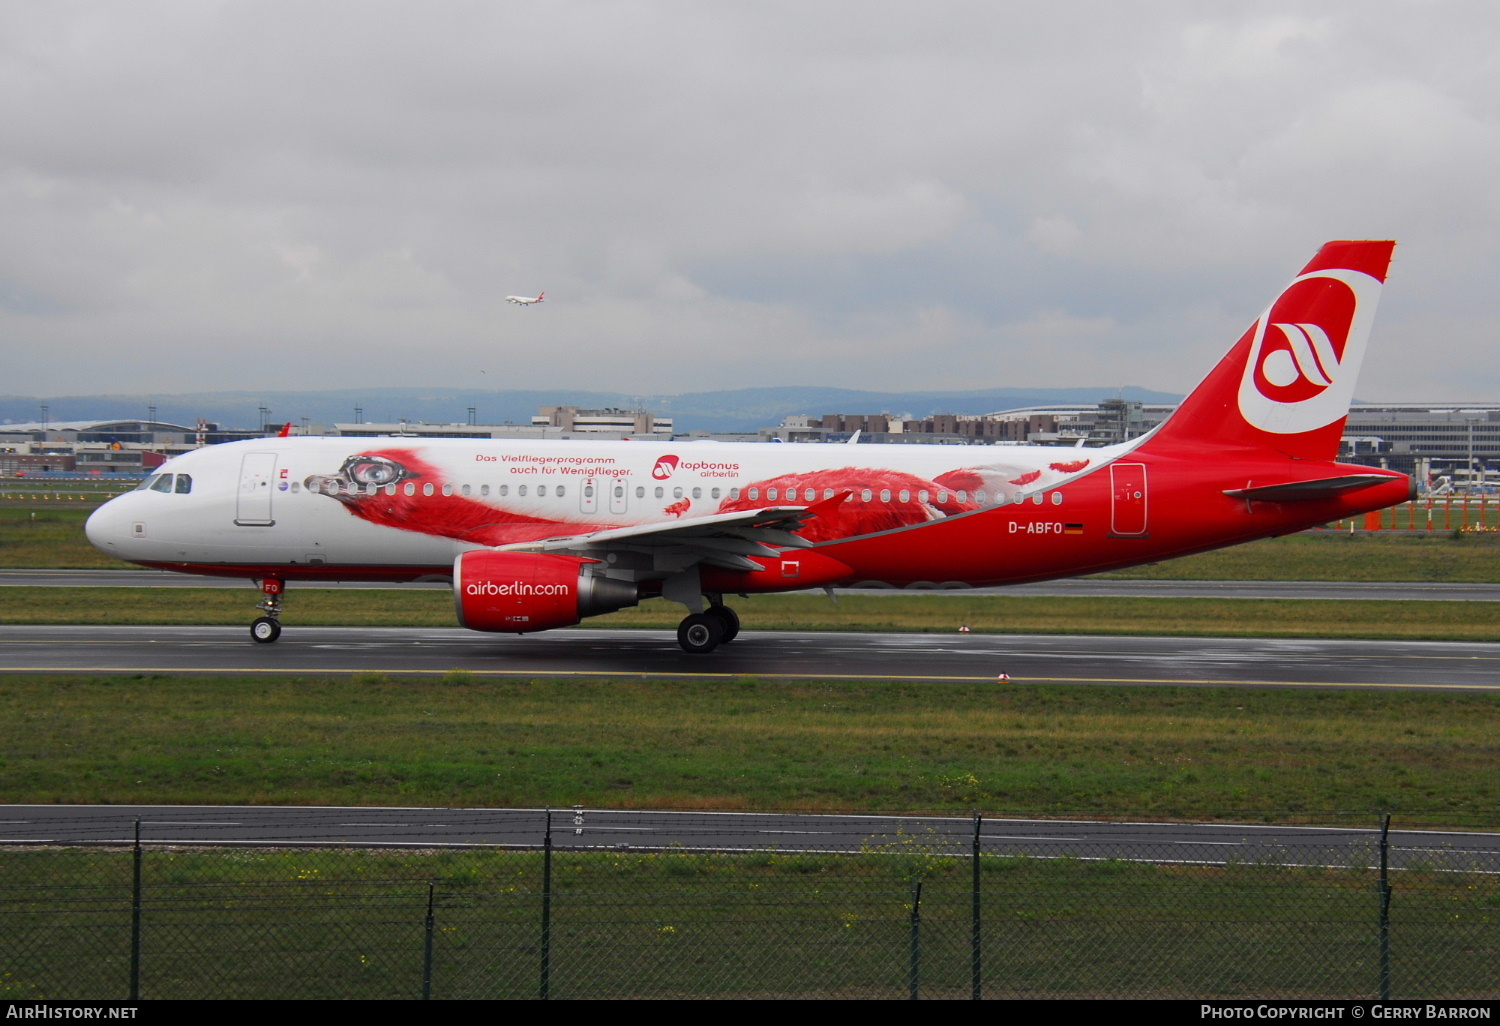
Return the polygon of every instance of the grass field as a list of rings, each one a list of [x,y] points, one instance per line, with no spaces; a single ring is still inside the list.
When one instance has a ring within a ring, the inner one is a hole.
[[[109,556],[90,545],[84,535],[83,526],[94,506],[76,505],[38,504],[12,504],[0,507],[0,568],[127,568],[132,565]]]
[[[1101,577],[1167,580],[1283,580],[1445,582],[1500,582],[1500,535],[1493,533],[1469,533],[1397,534],[1386,532],[1349,533],[1311,532],[1260,541],[1124,571],[1109,572]]]
[[[1331,810],[1395,810],[1404,824],[1461,824],[1494,812],[1500,793],[1500,695],[1049,685],[916,685],[819,682],[491,679],[455,672],[444,678],[330,677],[0,677],[0,792],[11,803],[307,804],[838,810],[968,810],[1031,815],[1126,814],[1199,818],[1336,819]]]
[[[731,601],[747,630],[794,630],[952,632],[965,625],[975,632],[1065,634],[1136,634],[1189,636],[1363,638],[1492,641],[1500,639],[1500,603],[1427,601],[1041,597],[938,595],[908,596],[842,595],[835,604],[823,595],[765,595]],[[0,622],[14,624],[249,625],[258,594],[247,585],[244,589],[0,588]],[[447,590],[376,591],[292,588],[287,592],[283,622],[289,631],[301,626],[456,627],[452,596]],[[654,598],[637,607],[584,621],[583,627],[675,629],[682,616],[682,607]]]

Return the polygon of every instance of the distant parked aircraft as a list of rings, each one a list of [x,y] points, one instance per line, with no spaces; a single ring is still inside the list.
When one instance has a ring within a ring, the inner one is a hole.
[[[517,296],[513,295],[505,297],[508,302],[520,305],[530,305],[542,302],[545,294],[544,292],[535,297],[531,297]]]

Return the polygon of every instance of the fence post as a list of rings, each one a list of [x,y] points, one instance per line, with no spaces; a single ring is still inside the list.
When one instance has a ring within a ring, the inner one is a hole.
[[[140,999],[140,958],[142,882],[141,820],[137,818],[134,825],[132,899],[129,999],[135,1001]]]
[[[976,811],[973,817],[971,911],[971,996],[973,1000],[980,1000],[982,996],[982,957],[980,843],[981,815]]]
[[[435,883],[429,880],[424,930],[424,954],[422,984],[422,1000],[431,1000],[435,919]]]
[[[1380,973],[1379,988],[1381,1000],[1390,1000],[1391,974],[1389,936],[1389,913],[1392,891],[1388,878],[1388,837],[1391,815],[1386,812],[1382,825],[1380,844],[1380,876],[1379,885],[1380,907],[1379,929],[1380,959]]]
[[[540,984],[539,995],[540,1000],[549,1000],[550,987],[551,898],[552,846],[551,821],[550,807],[546,813],[546,823],[544,839],[544,857],[542,899]]]
[[[914,1001],[919,999],[920,983],[920,905],[922,884],[919,880],[913,885],[911,905],[910,927],[909,999]]]

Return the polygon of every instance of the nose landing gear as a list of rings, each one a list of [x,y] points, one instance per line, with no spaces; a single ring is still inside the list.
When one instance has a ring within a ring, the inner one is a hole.
[[[284,591],[284,584],[280,579],[267,578],[262,581],[261,588],[265,598],[256,606],[264,611],[265,615],[255,619],[250,626],[250,633],[253,640],[259,643],[274,643],[282,633],[279,618],[282,610],[281,597]]]

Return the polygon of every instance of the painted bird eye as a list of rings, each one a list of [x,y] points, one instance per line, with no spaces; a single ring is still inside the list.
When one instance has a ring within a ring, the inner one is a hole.
[[[341,467],[340,476],[351,482],[364,485],[382,486],[394,483],[412,475],[402,465],[391,459],[379,456],[352,456],[347,459]]]

